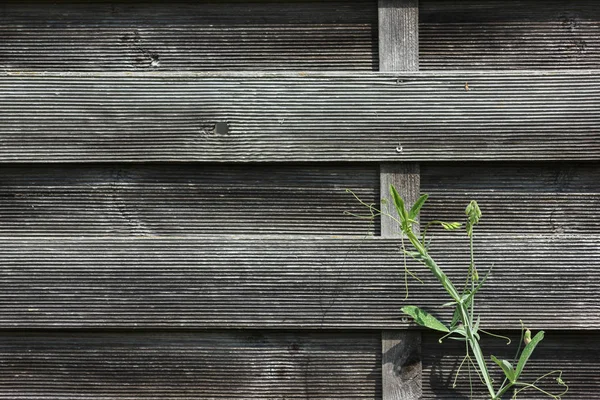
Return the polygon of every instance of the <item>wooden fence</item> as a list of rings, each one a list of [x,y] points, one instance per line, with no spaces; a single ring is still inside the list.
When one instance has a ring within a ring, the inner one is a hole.
[[[0,6],[0,389],[0,399],[380,398],[386,400],[468,398],[467,378],[459,378],[459,389],[451,389],[462,346],[438,342],[435,334],[417,329],[400,314],[406,290],[396,228],[390,220],[365,221],[344,214],[365,212],[345,189],[351,189],[367,202],[379,204],[393,182],[409,200],[428,192],[431,197],[422,219],[460,220],[468,200],[478,199],[484,214],[476,242],[478,263],[495,268],[481,296],[483,326],[518,338],[519,319],[548,334],[531,363],[531,377],[561,367],[571,388],[567,398],[594,399],[600,391],[600,296],[600,7],[596,1],[519,0],[195,1],[5,1]],[[461,275],[469,261],[464,239],[436,232],[433,248],[450,275]],[[423,285],[410,284],[411,301],[445,316],[442,291],[427,276]],[[505,344],[493,339],[488,344],[498,356],[511,354]]]

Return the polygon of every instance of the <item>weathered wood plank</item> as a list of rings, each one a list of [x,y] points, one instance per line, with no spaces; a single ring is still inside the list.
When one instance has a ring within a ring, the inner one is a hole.
[[[507,160],[599,160],[600,153],[600,74],[592,72],[516,73],[413,73],[386,75],[315,75],[241,74],[155,75],[151,74],[121,75],[84,74],[0,75],[0,162],[117,161],[197,161],[237,162],[244,161],[392,161],[500,159]]]
[[[478,231],[491,234],[600,234],[600,165],[596,163],[510,163],[473,163],[443,164],[424,164],[422,168],[422,192],[431,194],[423,213],[424,222],[435,220],[464,220],[464,209],[470,200],[477,199],[484,214]]]
[[[231,399],[266,398],[329,398],[334,399],[363,398],[372,399],[381,397],[381,391],[378,377],[380,370],[379,335],[375,332],[324,332],[248,331],[229,330],[221,331],[180,332],[176,331],[150,333],[146,332],[32,331],[1,332],[0,337],[0,399],[163,399],[167,398],[190,399],[226,398]]]
[[[188,235],[230,233],[366,235],[379,232],[379,224],[344,215],[344,211],[363,214],[367,211],[344,189],[349,187],[368,203],[379,202],[378,173],[376,165],[337,164],[299,165],[278,164],[276,169],[268,165],[225,166],[221,164],[155,165],[129,164],[92,165],[83,164],[75,168],[68,165],[10,165],[2,167],[0,177],[0,234],[5,236],[126,235]],[[423,164],[422,169],[422,192],[431,195],[423,211],[424,220],[463,220],[465,205],[472,199],[479,200],[484,214],[478,231],[488,234],[600,234],[600,166],[596,163],[465,163]]]
[[[421,359],[420,355],[421,337],[421,332],[417,330],[388,330],[382,332],[382,386],[383,400],[409,400],[421,398]],[[390,192],[390,185],[394,185],[409,206],[415,202],[420,194],[420,171],[418,163],[382,163],[380,167],[380,176],[381,210],[393,216],[398,215]],[[381,236],[385,238],[399,238],[401,234],[398,223],[387,215],[381,215]]]
[[[397,218],[397,212],[389,189],[390,185],[394,185],[406,203],[407,207],[411,207],[420,195],[420,168],[418,163],[384,163],[380,165],[380,192],[382,195],[381,206],[381,210],[388,214],[381,217],[381,236],[386,237],[400,237],[400,229],[397,222],[388,215]]]
[[[422,394],[421,331],[397,330],[386,330],[382,332],[382,385],[383,399],[420,399]]]
[[[495,69],[578,69],[597,68],[600,64],[600,11],[595,0],[587,0],[566,2],[558,0],[541,1],[533,0],[508,1],[504,0],[481,1],[477,0],[422,0],[420,10],[420,61],[422,69],[429,70],[451,69],[470,70]]]
[[[553,370],[564,370],[563,378],[569,385],[569,392],[563,398],[576,399],[594,399],[600,390],[600,349],[598,332],[573,332],[547,331],[544,339],[537,347],[526,367],[523,379],[530,382]],[[423,336],[423,399],[444,399],[449,400],[470,398],[469,384],[467,370],[463,368],[455,390],[451,388],[458,367],[464,355],[464,343],[448,340],[441,344],[437,341],[441,335],[429,332]],[[484,353],[487,359],[491,353],[502,359],[513,360],[520,337],[520,331],[505,332],[501,331],[500,334],[508,335],[514,340],[508,347],[503,340],[482,335]],[[472,371],[472,378],[474,390],[474,399],[487,399],[486,390]],[[542,394],[529,389],[518,397],[525,399],[548,399]],[[541,382],[540,386],[547,389],[558,389],[554,376]],[[491,373],[495,374],[496,382],[501,382],[503,377],[497,368],[493,368]]]
[[[157,239],[153,238],[41,239],[2,238],[0,242],[0,327],[149,327],[178,327],[401,328],[407,326],[400,313],[401,306],[406,304],[403,264],[397,241],[388,239],[269,238],[254,236],[245,238]],[[520,317],[533,327],[597,329],[600,325],[600,300],[597,295],[600,252],[597,236],[573,237],[490,237],[479,234],[476,244],[476,257],[481,272],[494,263],[494,270],[479,298],[486,306],[482,311],[482,326],[493,328],[516,328]],[[439,236],[433,243],[432,250],[450,277],[463,276],[468,262],[467,242],[463,239]],[[410,283],[411,296],[408,302],[421,305],[446,318],[447,309],[436,308],[447,300],[438,285],[420,266],[410,265],[424,279],[425,284]]]
[[[0,181],[0,235],[40,236],[165,235],[174,236],[207,234],[292,234],[373,235],[379,233],[379,223],[348,216],[345,212],[362,214],[366,211],[345,189],[351,189],[366,202],[377,202],[379,198],[379,173],[377,165],[335,164],[294,165],[290,164],[265,165],[178,164],[81,164],[76,167],[69,165],[9,165],[1,168]]]
[[[418,12],[419,0],[378,0],[379,54],[379,70],[384,72],[407,71],[411,71],[418,70],[419,64],[419,44],[418,25],[419,21]]]
[[[418,70],[419,55],[418,18],[418,0],[378,0],[378,17],[380,72],[414,71]],[[421,368],[420,349],[421,335],[419,331],[397,330],[382,331],[382,400],[411,400],[421,397]],[[381,195],[380,208],[383,212],[381,219],[381,236],[385,238],[400,237],[401,233],[398,225],[390,215],[397,215],[390,191],[390,185],[394,185],[409,204],[413,203],[420,194],[420,186],[419,165],[415,163],[381,163],[380,168],[380,191]]]
[[[162,71],[251,70],[360,70],[371,71],[377,69],[376,6],[372,1],[253,1],[216,1],[203,2],[180,0],[167,2],[129,1],[103,2],[85,2],[69,0],[58,2],[5,0],[2,5],[0,20],[0,66],[4,69],[24,69],[68,71],[151,70]]]

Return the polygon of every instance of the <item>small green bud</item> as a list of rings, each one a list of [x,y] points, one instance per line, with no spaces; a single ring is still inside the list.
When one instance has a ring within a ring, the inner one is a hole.
[[[525,345],[528,345],[531,341],[531,331],[528,329],[527,329],[524,335],[524,341]]]
[[[472,237],[473,233],[473,227],[478,224],[480,219],[482,215],[481,211],[476,201],[472,200],[469,204],[465,209],[465,213],[467,216],[466,230],[469,237]]]
[[[474,281],[478,281],[479,279],[479,275],[477,270],[474,266],[473,268],[472,275]]]

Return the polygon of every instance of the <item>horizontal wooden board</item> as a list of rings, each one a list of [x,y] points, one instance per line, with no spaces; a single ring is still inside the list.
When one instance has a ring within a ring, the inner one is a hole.
[[[79,331],[21,331],[0,333],[0,399],[192,399],[227,398],[231,399],[266,398],[278,399],[313,398],[381,398],[380,377],[381,372],[380,335],[376,332],[313,332],[241,331],[230,330],[197,332],[125,332],[103,333]]]
[[[193,239],[117,238],[77,239],[24,239],[2,238],[0,246],[0,328],[65,327],[191,327],[362,328],[406,327],[399,308],[407,303],[421,305],[447,318],[447,309],[436,308],[448,298],[422,267],[410,266],[424,279],[425,284],[410,283],[410,300],[406,301],[403,263],[397,240],[357,239],[257,237],[225,238],[198,237]],[[481,294],[483,326],[498,328],[518,326],[519,317],[533,326],[551,328],[597,328],[600,324],[600,301],[597,295],[600,253],[597,237],[477,237],[476,257],[482,276],[489,265],[494,264],[493,272]],[[454,237],[440,237],[431,246],[450,277],[463,277],[468,265],[467,241]]]
[[[508,1],[504,0],[481,1],[477,0],[421,0],[419,9],[420,65],[424,70],[441,69],[478,70],[485,69],[578,69],[597,68],[600,64],[600,10],[595,0],[569,1],[551,0],[547,1],[533,0]]]
[[[20,1],[8,0],[3,2],[0,18],[0,66],[4,69],[24,69],[70,71],[150,70],[171,71],[242,70],[377,70],[377,4],[372,1],[235,1],[205,1],[177,0],[168,2],[152,1],[104,1],[86,2],[75,0],[53,2],[34,0]]]
[[[0,176],[0,235],[48,236],[81,235],[177,235],[218,234],[293,234],[374,235],[379,231],[379,223],[348,216],[345,212],[364,213],[366,209],[345,189],[352,189],[364,202],[375,203],[379,201],[379,174],[377,165],[337,164],[295,165],[286,164],[270,165],[191,164],[102,164],[60,165],[9,165],[2,168]]]
[[[554,370],[563,370],[563,380],[569,385],[569,390],[563,399],[595,399],[600,389],[600,348],[599,341],[600,335],[597,331],[589,332],[553,332],[546,332],[544,340],[537,346],[524,371],[523,379],[530,383],[539,377]],[[465,353],[464,343],[448,340],[439,345],[438,338],[442,336],[428,331],[423,337],[423,399],[468,399],[470,394],[467,368],[463,366],[461,377],[457,380],[457,389],[451,389],[459,365]],[[518,346],[521,332],[495,332],[510,336],[514,341],[508,346],[502,339],[490,338],[484,335],[482,346],[486,359],[492,354],[502,359],[513,360]],[[485,394],[486,390],[471,370],[474,390],[474,399],[490,399]],[[541,381],[540,387],[560,394],[561,389],[555,382],[556,374],[549,378]],[[528,399],[545,399],[549,397],[532,390],[525,390],[517,398]],[[497,386],[502,379],[499,369],[489,360],[488,365],[496,378]]]
[[[600,74],[592,72],[510,73],[416,73],[348,75],[326,74],[119,74],[0,74],[0,162],[119,161],[213,161],[217,162],[264,161],[347,161],[492,160],[598,160],[600,156]]]
[[[423,163],[421,167],[421,191],[430,195],[427,205],[423,208],[423,223],[433,220],[462,221],[465,217],[464,210],[469,201],[474,199],[479,202],[483,215],[478,231],[488,234],[600,234],[600,165],[596,163],[554,163],[550,164],[536,163],[467,163],[455,164],[447,163],[437,164]]]

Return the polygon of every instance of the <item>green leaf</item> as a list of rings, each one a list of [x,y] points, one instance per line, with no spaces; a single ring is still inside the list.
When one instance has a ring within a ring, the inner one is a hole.
[[[427,200],[428,198],[428,194],[424,194],[419,197],[419,198],[414,204],[410,210],[408,215],[411,220],[414,220],[418,215],[421,209]]]
[[[460,320],[461,313],[460,315],[460,309],[457,307],[454,312],[453,315],[450,326],[453,327],[457,325]]]
[[[515,382],[519,378],[526,364],[533,352],[538,343],[544,338],[544,331],[539,331],[534,337],[525,347],[522,352],[516,367],[515,376]]]
[[[403,230],[408,231],[408,221],[409,219],[408,214],[405,208],[404,202],[402,198],[397,191],[393,185],[390,185],[390,191],[392,195],[392,198],[401,222]]]
[[[417,324],[431,329],[448,333],[450,329],[433,316],[420,308],[415,306],[402,306],[402,311],[407,314],[414,318],[414,319]]]
[[[514,383],[516,379],[515,371],[512,365],[509,361],[502,359],[504,360],[499,360],[499,359],[492,355],[491,354],[491,359],[502,369],[507,379],[512,383]]]

